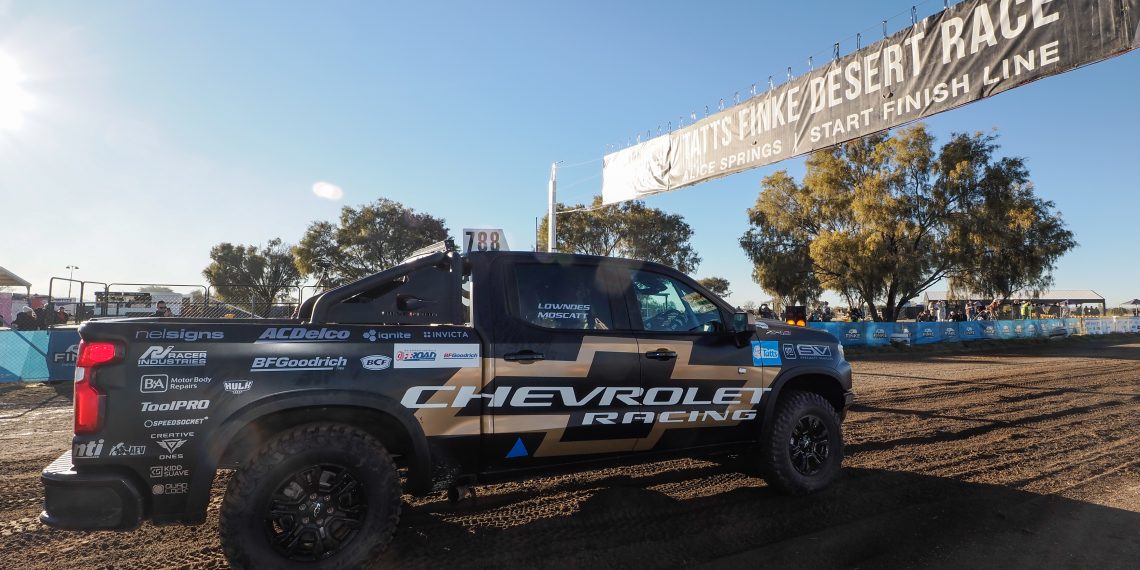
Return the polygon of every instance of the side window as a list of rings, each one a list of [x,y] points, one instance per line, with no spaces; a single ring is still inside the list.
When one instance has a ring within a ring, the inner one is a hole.
[[[723,328],[722,318],[718,307],[708,298],[681,282],[665,275],[643,271],[631,271],[632,283],[644,329],[648,331],[674,332],[687,331],[712,332]]]
[[[524,320],[532,324],[552,329],[607,330],[613,327],[612,315],[606,290],[597,267],[589,266],[563,266],[547,264],[520,264],[515,267],[516,289],[518,293],[517,314]]]

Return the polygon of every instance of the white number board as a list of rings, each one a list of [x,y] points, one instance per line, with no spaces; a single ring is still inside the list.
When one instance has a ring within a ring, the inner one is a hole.
[[[503,230],[499,228],[465,228],[463,231],[463,252],[482,251],[505,251],[509,250]]]

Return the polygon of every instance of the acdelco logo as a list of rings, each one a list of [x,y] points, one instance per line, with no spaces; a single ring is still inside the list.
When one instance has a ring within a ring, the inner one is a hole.
[[[179,400],[161,404],[148,402],[142,402],[141,407],[141,412],[155,412],[170,411],[193,410],[207,410],[210,404],[210,400],[204,399],[200,400]]]
[[[298,327],[273,327],[265,330],[260,336],[256,342],[337,342],[349,340],[352,331],[322,328],[318,329],[310,329]]]

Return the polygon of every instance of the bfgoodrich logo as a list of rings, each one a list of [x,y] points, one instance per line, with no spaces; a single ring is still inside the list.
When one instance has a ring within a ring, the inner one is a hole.
[[[346,357],[323,357],[303,358],[299,359],[286,357],[259,357],[254,359],[251,368],[251,372],[296,371],[328,371],[342,369],[347,365],[348,361]]]
[[[256,343],[275,342],[339,342],[349,340],[352,331],[322,328],[318,329],[311,329],[296,327],[273,327],[265,330],[260,336]]]
[[[138,367],[169,367],[202,366],[206,365],[207,351],[174,351],[172,346],[151,346],[141,355],[138,361]]]

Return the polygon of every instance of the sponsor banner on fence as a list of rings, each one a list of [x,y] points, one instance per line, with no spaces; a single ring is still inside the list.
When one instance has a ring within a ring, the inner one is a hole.
[[[916,334],[913,342],[916,344],[927,344],[941,342],[943,339],[943,326],[947,323],[937,322],[920,322],[915,325]]]
[[[944,111],[1134,49],[1140,13],[1140,0],[966,0],[853,53],[824,62],[811,72],[675,130],[603,157],[603,195],[606,205],[685,187],[761,166],[862,137]],[[749,61],[748,54],[737,54],[746,67]],[[664,63],[665,76],[676,71]]]
[[[74,366],[78,351],[79,336],[75,328],[63,328],[47,331],[27,331],[5,330],[0,331],[0,382],[55,380],[71,380],[74,375]]]

